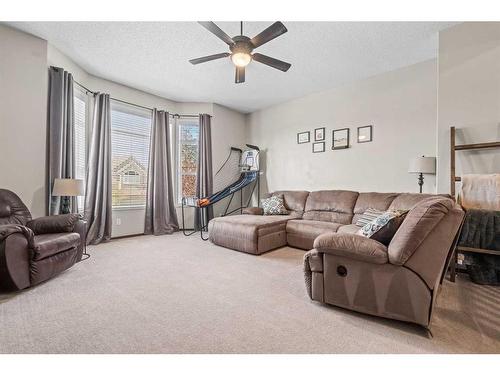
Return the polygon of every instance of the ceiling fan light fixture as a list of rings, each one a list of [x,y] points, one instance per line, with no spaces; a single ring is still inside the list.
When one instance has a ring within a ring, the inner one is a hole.
[[[240,67],[245,67],[251,62],[252,58],[250,54],[246,52],[236,52],[231,55],[231,59],[235,66]]]

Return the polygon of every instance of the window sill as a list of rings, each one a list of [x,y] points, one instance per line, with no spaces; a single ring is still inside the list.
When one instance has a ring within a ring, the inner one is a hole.
[[[146,206],[145,205],[141,206],[143,205],[139,206],[128,206],[112,207],[112,211],[121,211],[138,210],[145,210],[146,208]]]

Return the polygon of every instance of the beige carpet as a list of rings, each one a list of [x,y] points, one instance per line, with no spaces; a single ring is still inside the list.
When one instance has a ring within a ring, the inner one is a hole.
[[[92,258],[75,266],[58,277],[35,288],[8,296],[0,296],[0,352],[5,353],[401,353],[500,352],[500,288],[478,286],[462,278],[456,283],[445,282],[438,304],[432,327],[434,338],[430,339],[421,327],[364,315],[310,301],[306,295],[302,273],[302,250],[283,248],[258,257],[240,253],[203,242],[197,237],[186,238],[178,234],[163,237],[144,236],[118,240],[91,248]]]

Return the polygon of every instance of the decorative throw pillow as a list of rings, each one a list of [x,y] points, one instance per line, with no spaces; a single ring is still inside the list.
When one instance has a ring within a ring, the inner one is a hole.
[[[370,223],[378,217],[382,215],[385,211],[383,211],[371,208],[368,208],[359,218],[356,222],[356,226],[363,227],[367,224]]]
[[[407,211],[388,211],[384,212],[369,223],[360,228],[357,234],[370,238],[382,243],[387,246],[388,246],[393,237],[405,218]]]
[[[275,195],[266,199],[262,199],[261,201],[261,205],[264,211],[263,215],[286,215],[289,213],[288,212],[285,208],[284,204],[283,195]]]

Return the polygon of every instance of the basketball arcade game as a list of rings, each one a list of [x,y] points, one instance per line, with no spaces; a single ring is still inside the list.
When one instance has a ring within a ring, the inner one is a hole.
[[[244,151],[238,148],[232,147],[226,160],[216,173],[214,177],[214,193],[206,197],[184,197],[182,200],[182,231],[185,236],[189,236],[199,231],[202,239],[207,241],[208,237],[204,237],[203,232],[208,230],[208,217],[207,212],[210,207],[227,197],[230,197],[227,203],[224,212],[219,216],[226,216],[238,211],[242,214],[242,210],[250,205],[255,189],[257,192],[257,201],[260,201],[260,187],[259,148],[253,145],[247,144],[248,149]],[[199,215],[200,228],[195,228],[191,231],[185,229],[185,215],[184,211],[186,207],[197,208],[194,215]],[[240,200],[239,207],[230,210],[233,199],[238,191]],[[252,188],[244,205],[243,191],[248,186]]]

